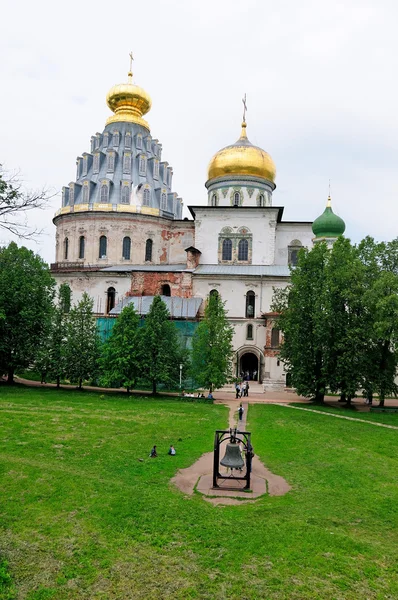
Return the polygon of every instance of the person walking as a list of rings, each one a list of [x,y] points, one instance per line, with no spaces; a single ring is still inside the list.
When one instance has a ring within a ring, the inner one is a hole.
[[[240,398],[241,390],[239,383],[235,383],[236,397],[236,399],[239,399]]]
[[[246,397],[248,397],[248,394],[250,386],[248,381],[247,381],[245,386],[244,395]]]
[[[239,421],[242,421],[244,409],[242,405],[242,404],[241,402],[238,410],[239,417]]]

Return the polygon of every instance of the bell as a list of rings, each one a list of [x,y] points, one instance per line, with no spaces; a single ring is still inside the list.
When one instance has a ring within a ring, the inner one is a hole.
[[[235,443],[227,443],[226,450],[224,458],[220,462],[220,464],[226,467],[233,469],[242,469],[245,464],[240,451],[239,445]]]

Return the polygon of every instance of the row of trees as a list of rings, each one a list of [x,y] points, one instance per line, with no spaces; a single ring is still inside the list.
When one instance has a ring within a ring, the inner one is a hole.
[[[33,365],[59,386],[62,379],[67,379],[81,387],[84,381],[94,381],[106,386],[120,386],[130,390],[140,382],[150,383],[155,394],[159,382],[172,387],[179,382],[181,364],[185,376],[190,371],[198,384],[211,390],[222,386],[231,379],[232,343],[233,331],[227,320],[223,302],[217,293],[209,297],[203,321],[199,325],[194,336],[192,354],[183,348],[174,322],[170,318],[166,305],[159,296],[155,297],[146,319],[141,319],[132,305],[126,306],[116,320],[109,339],[103,344],[98,334],[97,322],[93,314],[93,301],[84,293],[81,301],[71,307],[71,291],[67,284],[61,285],[55,297],[55,283],[45,263],[31,251],[11,243],[8,247],[0,249],[0,374],[7,373],[9,383],[13,383],[15,373]]]
[[[378,394],[381,406],[387,394],[395,394],[397,390],[395,379],[398,361],[398,239],[388,243],[377,243],[368,236],[358,245],[352,245],[348,239],[340,236],[331,249],[321,242],[311,250],[301,249],[298,262],[291,274],[291,285],[284,289],[275,289],[272,310],[280,312],[279,326],[284,336],[281,355],[293,385],[301,395],[314,398],[318,402],[323,402],[326,390],[340,393],[342,399],[349,403],[360,389],[371,402],[374,394]]]

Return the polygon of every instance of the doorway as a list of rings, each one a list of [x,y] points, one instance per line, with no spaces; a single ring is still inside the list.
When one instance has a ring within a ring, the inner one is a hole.
[[[246,379],[247,378],[250,380],[258,381],[259,375],[259,364],[258,357],[253,353],[248,353],[242,354],[240,361],[240,368],[239,375]]]

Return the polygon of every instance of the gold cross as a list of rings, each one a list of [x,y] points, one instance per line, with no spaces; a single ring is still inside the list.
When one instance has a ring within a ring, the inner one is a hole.
[[[132,65],[133,59],[134,61],[132,50],[129,54],[130,60],[130,73],[132,70]]]
[[[247,122],[245,120],[246,110],[247,112],[246,98],[246,94],[245,92],[244,98],[242,100],[244,108],[243,113],[243,122]]]

